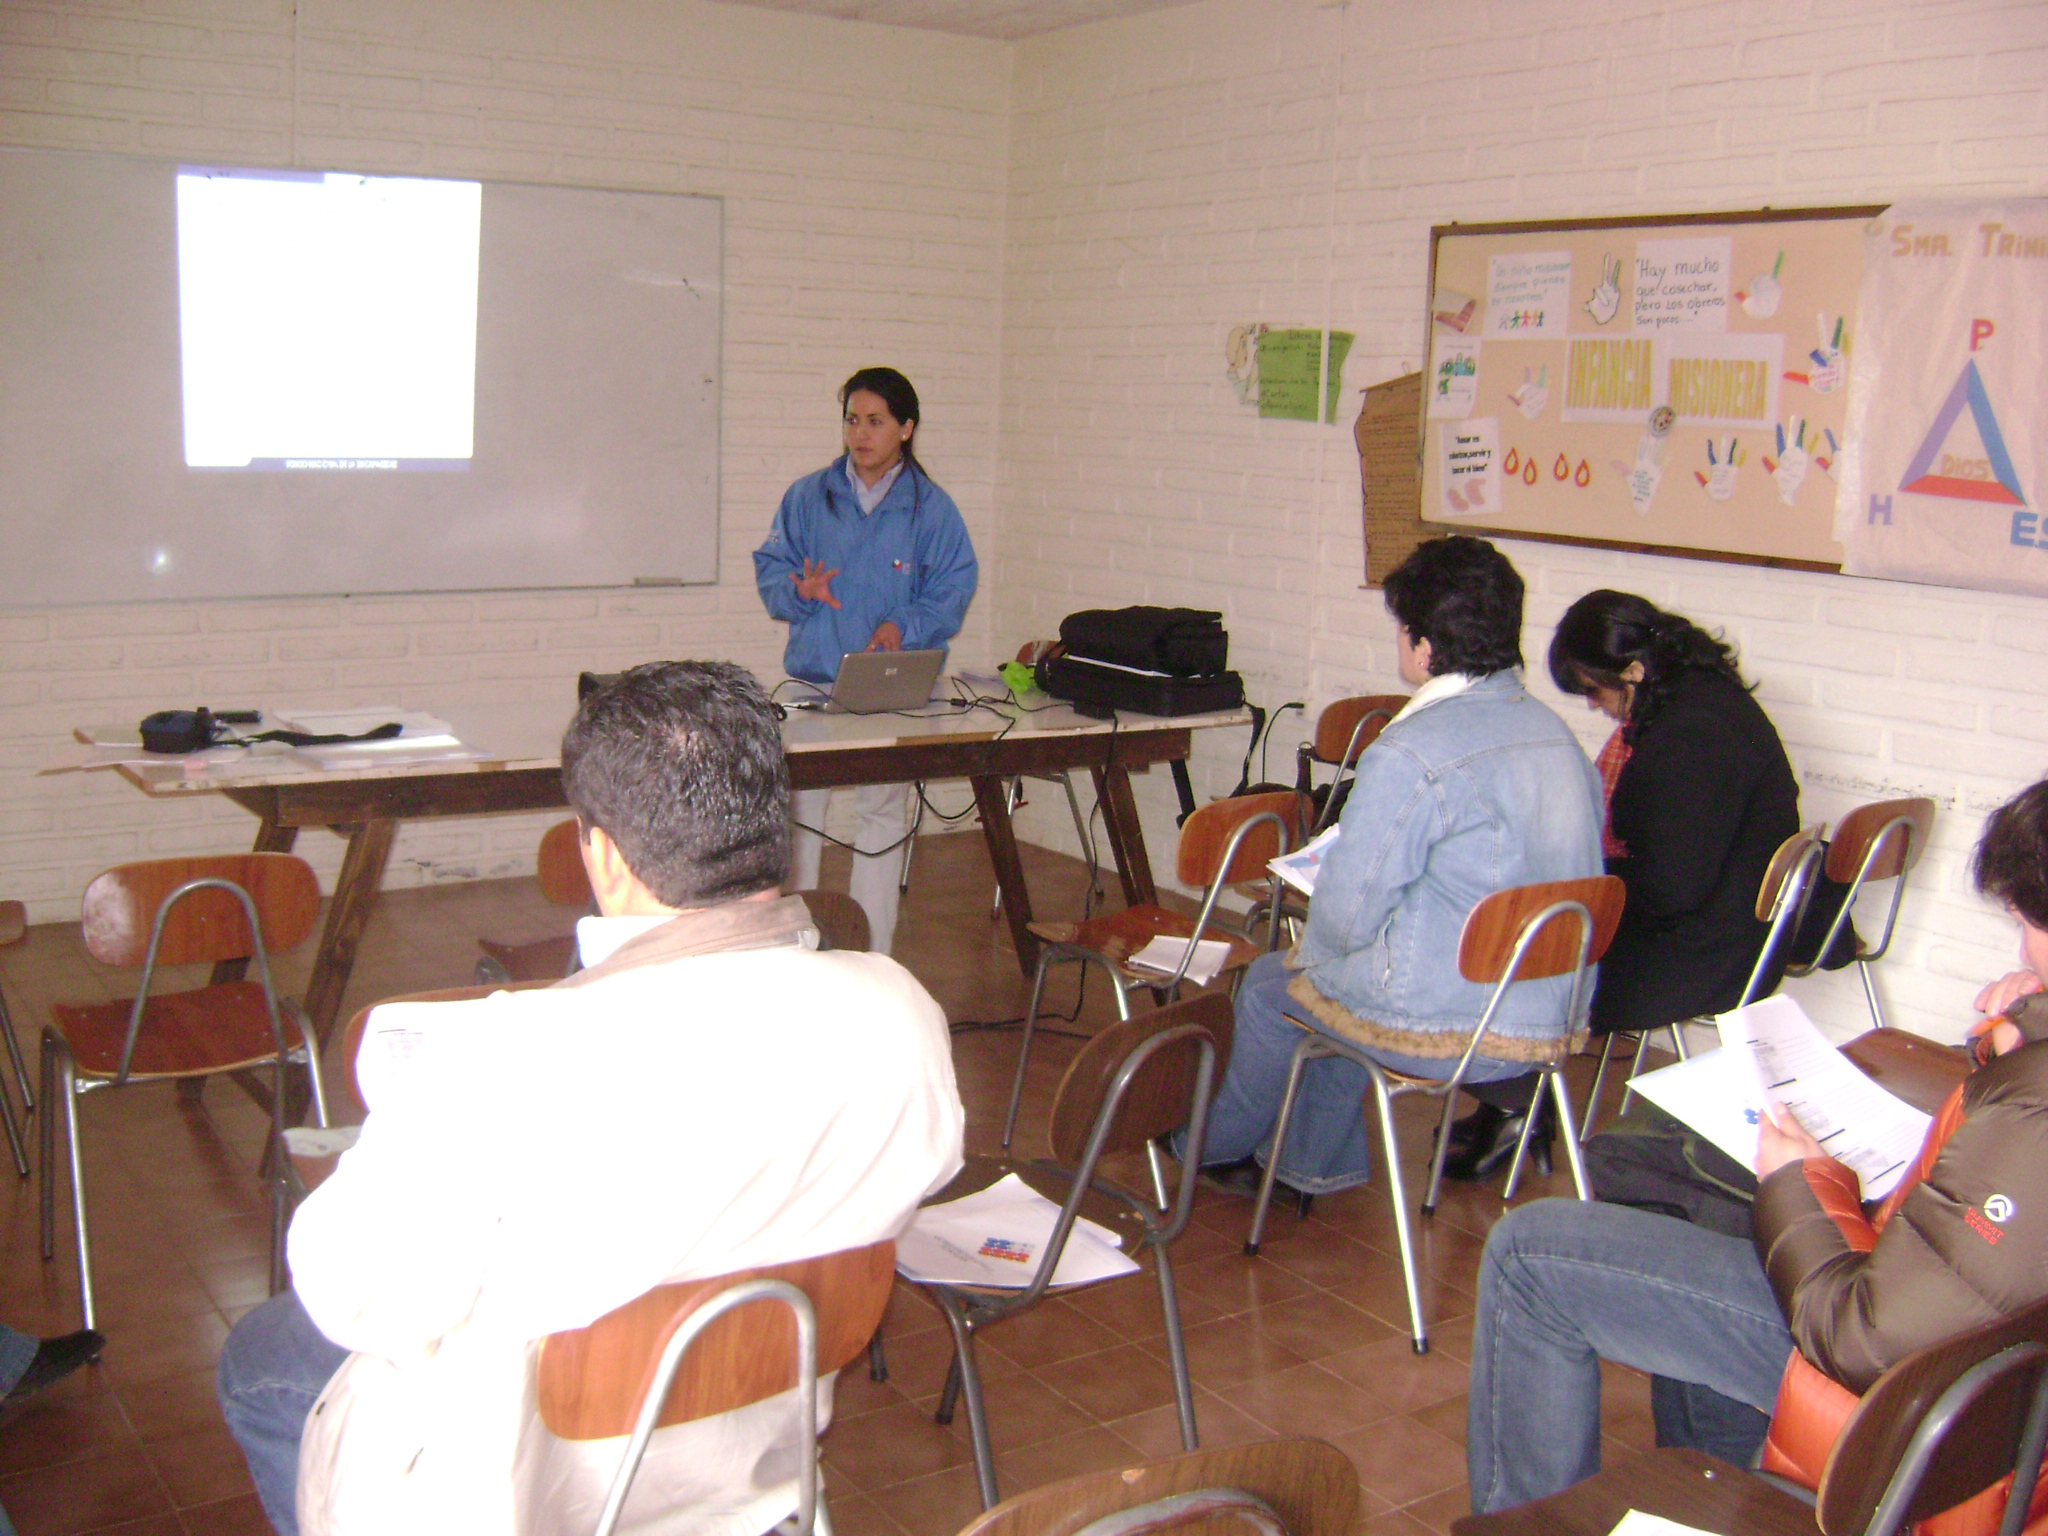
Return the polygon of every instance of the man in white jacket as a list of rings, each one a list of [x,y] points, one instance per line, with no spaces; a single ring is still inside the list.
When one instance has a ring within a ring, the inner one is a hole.
[[[585,701],[563,744],[563,775],[600,914],[578,924],[584,970],[554,987],[462,1003],[391,1005],[373,1013],[357,1063],[368,1116],[358,1143],[296,1214],[288,1244],[295,1286],[242,1319],[219,1365],[220,1399],[272,1523],[284,1536],[589,1530],[624,1442],[556,1442],[535,1416],[535,1360],[545,1335],[582,1327],[654,1286],[862,1246],[900,1233],[920,1200],[958,1170],[963,1122],[943,1013],[910,974],[882,955],[818,952],[806,908],[778,891],[788,865],[787,773],[773,708],[748,673],[724,663],[662,663],[636,668]],[[795,1393],[657,1435],[621,1526],[717,1536],[755,1536],[794,1508]]]

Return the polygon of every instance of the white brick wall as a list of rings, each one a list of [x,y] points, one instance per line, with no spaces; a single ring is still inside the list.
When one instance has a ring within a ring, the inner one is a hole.
[[[1046,633],[1066,610],[1109,599],[1223,607],[1252,696],[1266,705],[1397,689],[1389,625],[1376,593],[1364,592],[1356,464],[1348,427],[1258,421],[1230,395],[1220,349],[1235,322],[1326,324],[1358,333],[1346,380],[1353,389],[1417,366],[1431,223],[1883,201],[1903,194],[2048,193],[2048,5],[1916,0],[1666,3],[1647,0],[1319,4],[1314,0],[1221,0],[1020,43],[1012,123],[995,634]],[[1557,614],[1589,587],[1627,587],[1728,632],[1785,736],[1811,821],[1890,794],[1930,793],[1942,809],[1882,985],[1895,1023],[1952,1034],[1980,980],[2011,967],[2011,926],[1969,893],[1966,859],[1986,809],[2048,769],[2048,601],[1515,542],[1507,546],[1530,585],[1525,651],[1539,668]],[[1854,982],[1826,977],[1801,988],[1813,1010],[1836,1028],[1864,1019]],[[1243,738],[1203,743],[1197,781],[1211,794],[1233,783]],[[1152,847],[1170,847],[1172,796],[1161,774],[1140,788]],[[1069,844],[1053,801],[1030,812],[1030,836]],[[1557,700],[1591,748],[1607,728],[1571,700]],[[1277,731],[1270,771],[1286,778],[1299,729]]]
[[[1380,0],[1223,0],[1005,45],[685,0],[503,3],[247,0],[10,0],[0,11],[0,143],[676,190],[728,198],[723,576],[716,590],[273,601],[0,614],[0,885],[54,919],[102,863],[157,849],[244,846],[247,818],[217,804],[148,805],[120,782],[32,777],[74,719],[127,719],[168,703],[310,695],[433,706],[534,697],[578,670],[669,653],[723,654],[772,670],[781,636],[757,608],[747,558],[783,485],[833,451],[831,387],[855,366],[886,358],[917,379],[931,415],[920,445],[965,512],[984,555],[985,585],[960,648],[969,660],[1006,652],[1078,605],[1147,600],[1223,606],[1254,697],[1268,704],[1392,687],[1390,632],[1376,595],[1357,590],[1362,556],[1350,429],[1257,421],[1229,395],[1220,350],[1229,326],[1253,318],[1355,330],[1354,388],[1417,364],[1428,226],[1434,222],[1886,200],[1906,193],[2048,192],[2048,5],[1974,0],[1443,0],[1425,7]],[[1978,979],[2010,963],[2008,930],[1967,891],[1966,854],[1986,808],[2048,767],[2048,602],[1515,543],[1531,591],[1527,653],[1539,658],[1557,613],[1588,586],[1627,586],[1718,626],[1740,644],[1800,770],[1809,820],[1891,792],[1933,793],[1943,813],[1884,984],[1898,1023],[1949,1031]],[[393,861],[395,884],[528,868],[537,821],[513,818],[408,829]],[[1171,799],[1164,773],[1140,782],[1152,849],[1169,865]],[[1197,775],[1212,794],[1233,780],[1242,737],[1202,742]],[[1065,846],[1064,805],[1044,793],[1026,814],[1027,834]],[[1830,1023],[1856,1022],[1854,990],[1828,980],[1806,991]],[[305,850],[331,870],[339,845],[316,834]],[[1270,766],[1285,776],[1291,725]],[[1592,744],[1599,721],[1567,713]]]
[[[835,386],[871,361],[902,366],[928,402],[919,447],[986,549],[991,543],[997,360],[1010,47],[995,42],[832,23],[692,0],[398,6],[357,0],[300,8],[284,0],[7,0],[0,8],[0,143],[395,172],[412,171],[720,195],[726,199],[725,380],[720,584],[676,591],[311,599],[0,612],[0,895],[26,898],[37,921],[76,915],[79,890],[100,868],[126,857],[247,847],[251,819],[225,802],[151,803],[110,775],[33,776],[63,750],[70,724],[133,720],[158,707],[325,700],[441,708],[567,697],[574,673],[673,655],[726,655],[777,677],[783,629],[765,618],[753,589],[750,559],[785,484],[837,452]],[[409,825],[397,840],[391,885],[529,872],[543,816]],[[331,882],[342,845],[313,832],[300,845]],[[990,602],[971,613],[962,653],[986,655]]]

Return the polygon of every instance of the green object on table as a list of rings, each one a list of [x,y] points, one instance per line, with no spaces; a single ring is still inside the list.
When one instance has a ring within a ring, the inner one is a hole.
[[[1021,695],[1036,687],[1034,668],[1022,662],[1012,661],[1003,664],[999,670],[1002,680],[1014,695]]]

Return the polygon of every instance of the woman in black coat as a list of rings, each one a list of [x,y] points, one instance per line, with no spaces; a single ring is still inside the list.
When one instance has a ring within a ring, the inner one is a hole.
[[[1595,1034],[1651,1030],[1737,1005],[1769,930],[1754,914],[1758,888],[1775,850],[1799,829],[1796,782],[1774,727],[1737,672],[1732,649],[1694,624],[1633,594],[1602,590],[1583,595],[1563,616],[1549,650],[1549,667],[1555,684],[1619,723],[1598,761],[1609,792],[1605,841],[1607,871],[1624,882],[1627,894],[1620,925],[1600,967],[1589,1020]],[[1456,1127],[1446,1174],[1480,1178],[1512,1150],[1534,1081],[1519,1079],[1474,1090],[1483,1107]]]

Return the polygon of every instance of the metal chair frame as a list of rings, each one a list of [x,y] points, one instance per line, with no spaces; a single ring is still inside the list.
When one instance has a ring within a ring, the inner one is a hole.
[[[1070,1186],[1030,1284],[1021,1290],[996,1296],[934,1282],[922,1285],[940,1307],[954,1339],[954,1354],[936,1418],[950,1423],[955,1403],[964,1392],[980,1493],[985,1510],[998,1503],[993,1455],[972,1339],[981,1329],[1034,1306],[1048,1290],[1085,1195],[1090,1189],[1127,1207],[1144,1223],[1142,1242],[1153,1250],[1183,1447],[1198,1449],[1198,1435],[1178,1305],[1167,1248],[1188,1225],[1199,1171],[1192,1158],[1183,1163],[1170,1211],[1095,1175],[1100,1156],[1128,1089],[1141,1067],[1166,1046],[1191,1037],[1200,1043],[1189,1120],[1190,1145],[1199,1146],[1206,1131],[1216,1060],[1215,1042],[1205,1027],[1191,1022],[1160,1031],[1133,1049],[1119,1067],[1093,1121],[1081,1159],[1072,1171],[1044,1160],[1032,1164],[1070,1180]]]
[[[1595,927],[1589,908],[1577,900],[1560,900],[1544,907],[1523,924],[1509,961],[1450,1078],[1439,1082],[1392,1074],[1363,1049],[1303,1024],[1304,1038],[1295,1049],[1273,1137],[1275,1151],[1264,1171],[1244,1253],[1253,1258],[1258,1254],[1278,1168],[1306,1063],[1327,1056],[1353,1061],[1369,1073],[1378,1107],[1386,1171],[1411,1319],[1411,1341],[1415,1354],[1427,1353],[1428,1347],[1392,1107],[1394,1099],[1416,1094],[1443,1099],[1444,1108],[1421,1214],[1433,1217],[1447,1155],[1457,1093],[1507,991],[1516,982],[1527,951],[1549,922],[1572,915],[1579,921],[1579,942],[1564,1030],[1567,1040],[1582,1021],[1588,1003],[1584,981]],[[1535,1068],[1551,1089],[1575,1186],[1582,1201],[1592,1199],[1563,1074],[1563,1060],[1542,1063]],[[1503,1199],[1513,1199],[1537,1115],[1527,1114],[1512,1160]]]
[[[1893,890],[1880,938],[1874,946],[1863,946],[1854,959],[1875,1027],[1888,1027],[1869,966],[1888,952],[1915,856],[1913,841],[1915,826],[1912,816],[1901,814],[1887,821],[1869,843],[1864,856],[1835,917],[1810,964],[1798,968],[1788,967],[1785,974],[1796,977],[1810,974],[1830,952],[1852,917],[1853,909],[1872,868],[1886,850],[1895,832],[1904,839],[1899,854],[1899,870],[1893,881]]]
[[[1057,963],[1097,964],[1108,975],[1119,1020],[1130,1019],[1129,993],[1149,989],[1161,998],[1179,996],[1179,987],[1196,952],[1196,944],[1207,931],[1227,875],[1246,836],[1254,826],[1270,822],[1277,829],[1280,853],[1289,852],[1290,840],[1285,820],[1270,810],[1248,818],[1233,831],[1209,883],[1187,947],[1174,974],[1165,978],[1127,978],[1106,955],[1081,945],[1044,942],[1034,974],[1000,1145],[1006,1154],[1012,1145],[1046,974]],[[1158,1206],[1166,1208],[1165,1173],[1157,1147],[1147,1152]],[[1280,926],[1278,918],[1284,881],[1274,880],[1268,949],[1278,949]]]
[[[1905,1523],[1919,1485],[1952,1427],[1984,1393],[2009,1374],[2032,1367],[2037,1376],[2014,1467],[2013,1480],[2001,1521],[2000,1536],[2021,1536],[2048,1439],[2048,1346],[2036,1340],[2016,1343],[1969,1368],[1938,1397],[1914,1431],[1862,1536],[1895,1536]]]
[[[1305,841],[1323,832],[1329,823],[1331,806],[1336,803],[1338,790],[1348,774],[1355,777],[1357,761],[1364,749],[1359,741],[1369,724],[1378,721],[1382,729],[1394,719],[1396,709],[1376,708],[1363,713],[1354,726],[1342,759],[1334,765],[1336,769],[1314,823],[1304,837]],[[1314,755],[1311,744],[1305,744],[1301,750],[1300,764],[1304,771],[1309,763],[1324,761]]]
[[[283,1143],[286,1063],[303,1064],[309,1074],[316,1124],[325,1129],[329,1119],[312,1024],[295,1000],[278,1000],[254,903],[247,890],[230,880],[210,877],[188,881],[171,892],[157,908],[117,1072],[113,1077],[79,1078],[69,1044],[54,1025],[46,1025],[41,1034],[41,1076],[45,1101],[41,1132],[40,1226],[42,1259],[53,1259],[55,1242],[55,1191],[51,1176],[56,1152],[56,1105],[61,1105],[67,1137],[84,1328],[97,1326],[77,1105],[79,1098],[94,1091],[127,1087],[157,962],[157,954],[168,915],[181,900],[201,889],[218,889],[232,894],[242,906],[252,939],[252,956],[265,1000],[273,1037],[271,1125],[267,1164],[273,1207],[270,1288],[273,1295],[285,1288],[284,1232],[287,1209],[287,1157]],[[304,1043],[295,1049],[286,1047],[281,1008],[290,1008]]]
[[[1757,1000],[1775,958],[1802,928],[1817,882],[1816,877],[1826,855],[1826,843],[1816,836],[1784,874],[1774,900],[1770,925],[1765,941],[1736,1007],[1744,1007]],[[1606,1036],[1590,1093],[1581,1141],[1592,1136],[1598,1109],[1616,1038],[1628,1031],[1617,1031]],[[1658,1029],[1637,1031],[1634,1057],[1625,1084],[1619,1113],[1625,1114],[1634,1092],[1630,1082],[1642,1074],[1650,1042]],[[1674,1053],[1680,1062],[1689,1058],[1683,1027],[1692,1020],[1680,1020],[1668,1025]],[[1809,974],[1813,966],[1794,972],[1789,966],[1784,974]]]
[[[818,1333],[815,1311],[809,1297],[798,1287],[781,1279],[755,1278],[725,1290],[692,1312],[665,1344],[593,1536],[612,1536],[685,1353],[710,1323],[734,1308],[761,1300],[784,1303],[794,1315],[797,1330],[799,1435],[798,1510],[773,1528],[777,1536],[810,1536],[814,1526],[830,1536],[830,1522],[821,1500],[818,1482],[817,1371]]]

